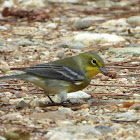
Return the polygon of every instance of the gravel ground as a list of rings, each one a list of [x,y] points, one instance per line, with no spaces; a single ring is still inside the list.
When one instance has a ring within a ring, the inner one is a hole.
[[[97,52],[104,60],[109,71],[117,73],[116,79],[112,79],[106,76],[100,74],[93,78],[90,85],[82,91],[68,94],[68,98],[73,102],[71,103],[50,105],[48,98],[44,96],[43,91],[39,88],[31,84],[21,80],[6,80],[0,81],[0,140],[12,139],[17,140],[63,140],[124,140],[136,140],[140,139],[140,52],[140,14],[139,0],[128,1],[126,0],[98,0],[94,1],[86,0],[26,0],[8,0],[6,1],[0,0],[0,76],[17,73],[17,69],[31,66],[52,61],[66,57],[76,55],[90,50]]]

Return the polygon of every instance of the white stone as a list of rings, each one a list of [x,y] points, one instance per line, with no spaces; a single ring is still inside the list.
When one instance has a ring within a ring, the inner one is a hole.
[[[138,116],[135,114],[131,112],[124,112],[126,113],[121,113],[116,115],[115,117],[118,118],[131,119],[140,119],[140,116]]]
[[[101,20],[105,20],[106,18],[105,17],[93,16],[89,16],[82,19],[84,20],[97,21]]]
[[[59,111],[69,115],[72,115],[73,113],[73,111],[69,108],[63,107],[59,107],[58,110]]]
[[[84,33],[80,33],[76,35],[75,35],[73,40],[75,41],[79,41],[83,43],[84,45],[89,46],[93,44],[103,44],[107,45],[112,44],[116,44],[122,42],[126,41],[125,40],[123,37],[112,34],[104,33],[99,33],[101,34],[97,33],[90,33],[86,32]]]
[[[27,0],[22,3],[26,6],[42,7],[45,7],[46,6],[44,2],[46,1],[43,0]]]
[[[7,41],[10,42],[13,40],[10,38],[8,38]]]
[[[96,129],[95,128],[93,125],[84,125],[80,126],[74,125],[72,126],[67,126],[57,127],[53,129],[56,131],[63,132],[67,132],[73,134],[79,133],[83,133],[87,135],[91,134],[90,135],[102,136],[102,134]]]
[[[0,136],[0,140],[8,140],[4,137]]]
[[[120,55],[124,56],[126,54],[139,55],[140,55],[140,47],[125,47],[123,48],[109,48],[109,52],[114,53],[118,55]]]
[[[55,131],[57,132],[53,131],[52,132],[48,132],[45,136],[45,138],[49,138],[49,140],[77,140],[74,136],[69,133],[65,132],[59,132]]]
[[[5,0],[2,5],[0,9],[2,10],[7,7],[7,8],[16,7],[13,0]]]
[[[0,30],[2,30],[6,31],[7,29],[8,28],[4,26],[0,26]]]
[[[20,113],[10,113],[5,115],[4,115],[0,118],[3,120],[9,120],[16,121],[24,119],[23,118],[22,114],[21,116]]]
[[[140,33],[140,26],[138,26],[132,30],[134,30],[134,32],[139,33]]]
[[[127,21],[130,25],[135,26],[140,26],[140,16],[132,16],[128,18],[127,17]]]
[[[120,62],[125,60],[125,58],[112,58],[110,59],[109,60],[109,61],[114,62]]]
[[[69,126],[74,124],[75,123],[69,120],[57,120],[55,121],[58,126]]]
[[[46,26],[48,28],[54,28],[54,30],[57,26],[57,23],[51,23]]]
[[[123,26],[129,26],[129,24],[127,23],[125,18],[120,18],[122,19],[114,20],[116,19],[109,20],[103,23],[102,26],[118,26],[116,27],[120,26],[122,27]]]
[[[92,96],[82,91],[78,91],[76,92],[68,93],[67,97],[69,98],[67,99],[74,98],[90,98]]]
[[[52,2],[67,3],[78,3],[80,1],[78,0],[48,0]]]

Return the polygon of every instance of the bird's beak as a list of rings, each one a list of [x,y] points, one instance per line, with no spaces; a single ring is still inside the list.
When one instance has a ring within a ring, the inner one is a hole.
[[[101,72],[102,73],[106,76],[110,73],[105,69],[107,68],[104,67],[99,67],[99,69]]]

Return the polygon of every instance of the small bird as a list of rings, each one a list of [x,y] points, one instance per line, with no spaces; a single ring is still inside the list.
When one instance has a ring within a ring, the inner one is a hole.
[[[16,75],[6,76],[0,77],[0,81],[2,79],[14,79],[12,78],[24,80],[30,82],[43,89],[46,96],[53,102],[53,101],[50,97],[50,95],[56,95],[57,97],[56,103],[60,103],[67,100],[67,93],[78,91],[83,89],[89,85],[93,77],[99,73],[104,73],[102,74],[107,75],[110,73],[105,69],[105,64],[103,60],[99,55],[94,52],[86,52],[80,54],[76,56],[69,57],[58,60],[52,62],[41,64],[36,65],[25,69],[19,69],[25,73]]]

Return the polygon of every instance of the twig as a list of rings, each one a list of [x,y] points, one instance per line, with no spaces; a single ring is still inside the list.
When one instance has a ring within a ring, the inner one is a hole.
[[[140,67],[135,67],[123,66],[107,66],[105,67],[109,68],[122,69],[140,69]]]
[[[120,94],[108,93],[96,93],[92,92],[87,94],[90,94],[88,95],[95,96],[95,95],[102,96],[122,96],[133,97],[133,95],[132,94],[128,95],[124,94]]]
[[[139,72],[138,74],[134,74],[122,75],[117,75],[116,78],[120,78],[129,77],[140,77],[140,76]]]
[[[135,88],[140,88],[140,85],[125,85],[117,84],[118,85],[111,84],[113,85],[109,84],[89,84],[92,86],[102,86],[115,87],[122,87]]]
[[[0,86],[17,86],[26,85],[28,83],[16,84],[8,84],[4,83],[6,84],[0,84]]]
[[[122,61],[116,62],[111,62],[106,65],[110,66],[115,65],[120,65],[121,63],[121,65],[125,63],[128,63],[136,61],[139,62],[140,60],[140,58],[133,58],[130,60],[126,60],[126,59]],[[134,63],[133,65],[135,65]]]
[[[10,88],[8,89],[0,89],[0,92],[17,92],[21,93],[34,94],[43,94],[43,92],[33,92],[22,90],[17,90]]]

